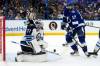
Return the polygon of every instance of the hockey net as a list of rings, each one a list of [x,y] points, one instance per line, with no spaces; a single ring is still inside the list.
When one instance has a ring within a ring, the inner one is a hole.
[[[0,61],[5,61],[5,17],[1,16],[0,17]]]

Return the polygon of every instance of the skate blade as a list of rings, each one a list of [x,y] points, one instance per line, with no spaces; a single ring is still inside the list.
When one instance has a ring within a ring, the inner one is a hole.
[[[97,55],[93,55],[94,58],[97,58]]]
[[[69,54],[72,56],[81,56],[78,54],[73,54],[75,55]]]

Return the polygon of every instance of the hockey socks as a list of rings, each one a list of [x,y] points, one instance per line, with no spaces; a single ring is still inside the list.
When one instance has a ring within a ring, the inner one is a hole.
[[[87,46],[83,46],[85,47],[82,47],[82,49],[84,53],[87,52]]]
[[[78,55],[79,54],[78,51],[78,46],[77,48],[76,44],[72,45],[71,48],[75,51],[70,53],[72,55]]]
[[[94,52],[97,52],[97,54],[100,49],[100,40],[99,40],[96,45],[94,49]]]
[[[74,51],[78,51],[78,46],[77,48],[76,44],[72,45],[71,47]]]
[[[88,52],[87,51],[87,46],[83,46],[85,47],[82,47],[82,49],[86,56],[89,57],[90,56]]]

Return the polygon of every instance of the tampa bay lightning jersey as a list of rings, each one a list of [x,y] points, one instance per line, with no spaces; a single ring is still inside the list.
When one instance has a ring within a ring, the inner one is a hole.
[[[68,23],[70,27],[75,28],[82,26],[84,26],[84,20],[80,14],[78,10],[74,9],[73,8],[70,12],[65,6],[64,8],[64,15],[63,22],[64,22]]]

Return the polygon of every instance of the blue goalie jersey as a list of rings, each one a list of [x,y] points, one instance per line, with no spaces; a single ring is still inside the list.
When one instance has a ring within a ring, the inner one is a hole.
[[[80,14],[78,10],[75,9],[69,10],[65,7],[64,8],[64,13],[63,22],[68,23],[70,27],[75,28],[82,26],[84,26],[84,20]]]

